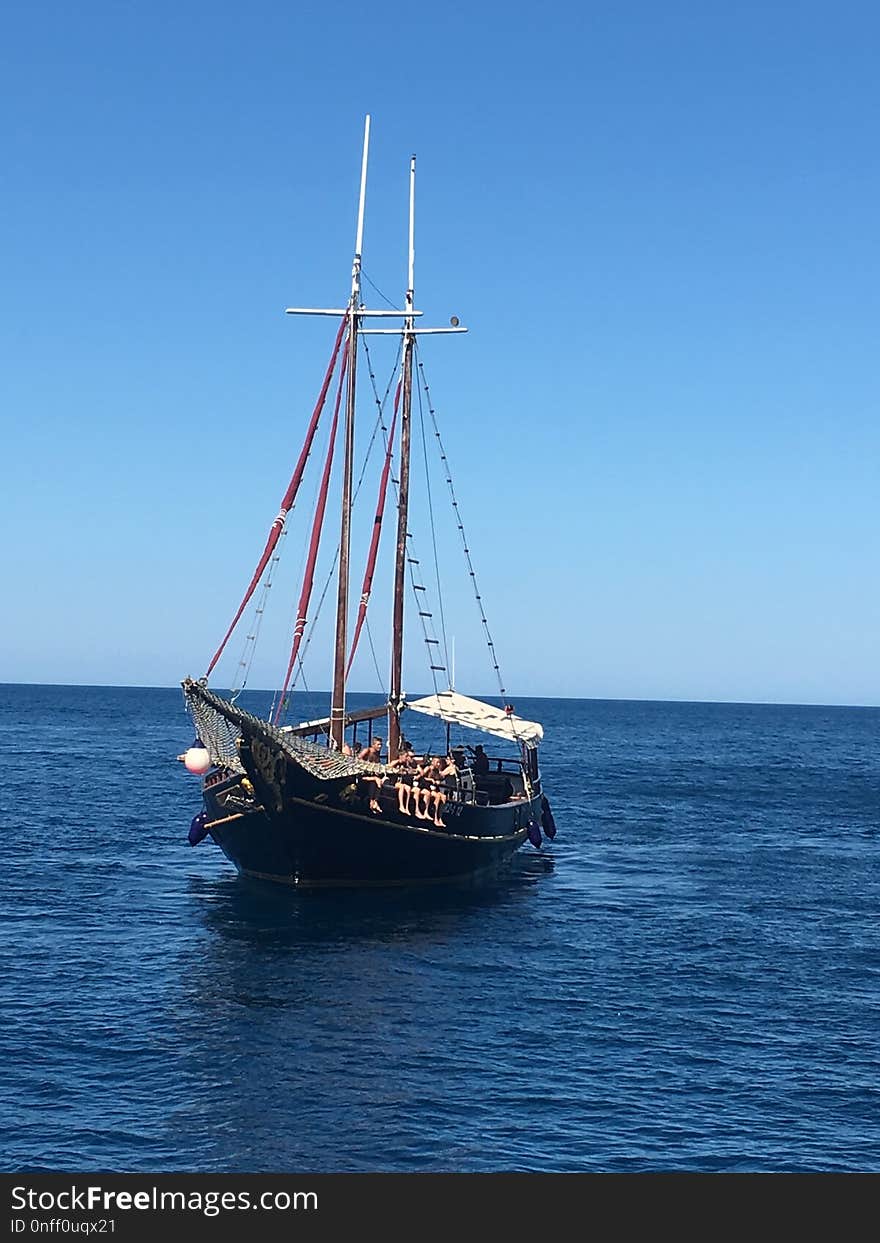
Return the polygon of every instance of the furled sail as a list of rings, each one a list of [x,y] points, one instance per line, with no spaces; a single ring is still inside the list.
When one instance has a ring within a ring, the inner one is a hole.
[[[447,723],[482,731],[509,741],[524,743],[535,748],[543,737],[543,729],[540,724],[528,721],[512,713],[453,691],[444,691],[421,699],[407,702],[407,708],[442,720]]]

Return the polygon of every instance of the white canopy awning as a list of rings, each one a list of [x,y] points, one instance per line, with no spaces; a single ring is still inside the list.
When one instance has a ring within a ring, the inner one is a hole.
[[[406,704],[407,708],[451,723],[481,731],[514,742],[522,742],[534,748],[543,737],[542,726],[483,702],[452,691],[444,691]]]

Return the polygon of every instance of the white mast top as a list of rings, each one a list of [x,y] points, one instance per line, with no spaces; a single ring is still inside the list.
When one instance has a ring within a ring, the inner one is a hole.
[[[367,114],[365,120],[362,161],[359,203],[355,250],[352,273],[352,306],[356,308],[360,301],[360,275],[362,252],[366,186],[371,115]]]
[[[416,158],[414,154],[411,158],[410,177],[409,226],[409,247],[408,286],[406,296],[406,304],[408,312],[411,316],[414,297],[414,259],[415,255],[414,242],[415,185]],[[411,323],[407,326],[412,327]]]
[[[414,266],[415,252],[414,239],[415,217],[415,182],[416,156],[412,155],[410,166],[409,229],[408,268],[408,285],[405,297],[405,318],[402,331],[405,338],[423,334],[464,333],[467,329],[459,326],[457,318],[453,317],[452,322],[453,326],[448,328],[415,328],[413,322],[414,316],[419,316],[421,312],[414,310]],[[360,331],[369,335],[400,335],[401,329],[362,328]]]
[[[368,113],[365,119],[359,203],[354,257],[352,271],[351,299],[348,308],[286,307],[286,314],[345,316],[354,308],[359,318],[386,318],[403,317],[405,321],[403,329],[367,329],[359,327],[359,333],[398,335],[403,331],[413,334],[430,333],[462,333],[468,330],[458,326],[458,320],[453,319],[454,327],[424,329],[414,328],[413,319],[421,316],[422,312],[414,309],[414,268],[415,156],[411,156],[410,175],[409,235],[408,284],[404,310],[370,310],[361,306],[361,269],[367,173],[371,118]]]

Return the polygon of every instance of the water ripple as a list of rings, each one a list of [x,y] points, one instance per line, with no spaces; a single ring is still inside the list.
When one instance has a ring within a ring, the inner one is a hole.
[[[199,794],[173,760],[190,735],[176,691],[5,686],[0,704],[5,919],[0,954],[3,1005],[2,1168],[22,1171],[595,1170],[872,1171],[880,1167],[880,1004],[877,711],[540,700],[523,709],[545,722],[544,770],[560,832],[552,847],[523,853],[504,883],[437,890],[299,895],[239,880],[209,843],[190,851],[184,837]]]

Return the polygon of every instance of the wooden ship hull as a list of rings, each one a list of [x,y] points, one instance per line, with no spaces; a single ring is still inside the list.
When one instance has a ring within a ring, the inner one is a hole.
[[[400,811],[393,779],[386,776],[380,787],[368,779],[381,768],[346,759],[275,728],[190,681],[184,689],[204,734],[211,736],[212,750],[227,759],[204,779],[204,811],[193,821],[192,842],[209,835],[242,875],[303,888],[373,886],[454,881],[501,871],[528,837],[538,845],[543,801],[539,781],[530,783],[527,796],[521,774],[492,773],[450,787],[442,813],[443,827]],[[369,808],[374,796],[379,810]]]

